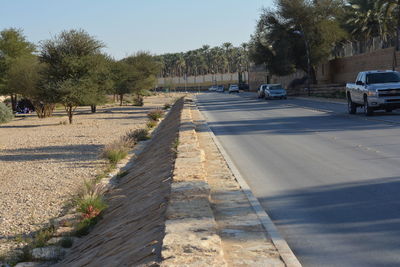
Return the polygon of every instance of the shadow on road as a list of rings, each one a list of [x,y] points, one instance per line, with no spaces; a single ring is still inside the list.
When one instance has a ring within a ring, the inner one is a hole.
[[[340,131],[352,130],[361,131],[398,127],[384,122],[367,120],[342,114],[315,112],[311,112],[303,109],[298,112],[288,112],[289,109],[301,109],[301,107],[294,105],[287,105],[292,102],[282,101],[271,101],[267,102],[255,100],[247,100],[240,97],[232,97],[228,99],[209,99],[205,102],[200,101],[200,109],[205,111],[216,112],[223,114],[226,112],[235,112],[239,117],[241,111],[254,112],[254,118],[248,119],[238,118],[238,120],[221,120],[208,123],[216,135],[231,135],[254,134],[281,134],[290,135],[319,132]],[[259,111],[271,111],[264,113]]]

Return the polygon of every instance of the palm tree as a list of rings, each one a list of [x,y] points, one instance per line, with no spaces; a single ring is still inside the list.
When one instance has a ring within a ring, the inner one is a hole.
[[[367,41],[374,37],[381,35],[381,27],[383,23],[381,14],[375,7],[377,1],[371,0],[352,0],[347,7],[347,14],[348,18],[346,22],[346,26],[349,27],[349,32],[358,40],[363,41]]]
[[[222,44],[222,48],[223,47],[225,52],[225,56],[228,62],[228,65],[227,72],[230,73],[232,69],[232,62],[233,58],[232,53],[233,46],[232,43],[228,42],[226,42]]]
[[[376,3],[376,7],[379,8],[380,12],[383,16],[387,25],[395,24],[396,47],[396,51],[400,49],[400,39],[399,41],[400,33],[400,0],[378,0]]]

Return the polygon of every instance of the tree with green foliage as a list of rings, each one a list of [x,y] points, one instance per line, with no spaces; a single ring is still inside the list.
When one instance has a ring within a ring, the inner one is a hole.
[[[10,29],[5,29],[0,32],[0,94],[5,95],[10,95],[12,104],[13,111],[17,110],[16,109],[17,99],[17,94],[16,87],[11,87],[9,82],[10,78],[10,70],[14,64],[19,64],[18,62],[21,58],[25,58],[34,57],[33,52],[35,51],[35,47],[33,44],[26,40],[26,38],[23,34],[22,30],[13,28],[8,28]]]
[[[43,64],[41,64],[36,56],[27,56],[25,57],[20,57],[15,60],[11,66],[8,73],[8,77],[6,86],[8,89],[16,94],[22,95],[25,98],[29,99],[35,107],[35,110],[39,118],[43,118],[51,116],[54,106],[54,102],[46,103],[42,101],[52,96],[43,97],[45,93],[46,93],[40,85],[41,79],[41,71],[43,67]]]
[[[335,45],[346,38],[346,32],[341,28],[336,16],[341,10],[343,4],[338,0],[321,0],[317,1],[297,0],[276,0],[276,10],[264,10],[258,22],[256,31],[252,36],[250,44],[250,57],[258,63],[265,63],[268,69],[272,74],[285,75],[292,73],[297,69],[301,69],[309,73],[311,81],[316,82],[315,67],[321,62],[328,59]]]
[[[129,83],[129,79],[132,74],[132,68],[125,62],[121,60],[113,63],[111,70],[113,83],[114,81],[115,94],[119,96],[120,105],[122,106],[124,97],[124,95],[129,93],[131,92],[131,88]]]
[[[7,106],[3,103],[0,102],[0,124],[5,123],[6,123],[12,120],[14,116],[12,110]]]
[[[159,62],[156,58],[148,53],[144,52],[140,52],[132,56],[125,58],[114,64],[113,73],[113,77],[115,84],[116,91],[119,96],[120,101],[120,105],[122,105],[124,95],[130,93],[134,94],[136,101],[140,102],[144,101],[143,100],[142,90],[148,90],[154,88],[156,81],[156,76],[160,71],[161,66]]]
[[[68,115],[70,125],[73,121],[73,115],[76,108],[80,105],[94,105],[102,91],[99,85],[106,74],[103,67],[103,56],[100,50],[105,46],[102,42],[96,39],[83,30],[71,30],[69,31],[63,31],[52,39],[43,42],[41,46],[40,59],[45,65],[43,72],[43,88],[55,98],[56,102],[63,104]]]

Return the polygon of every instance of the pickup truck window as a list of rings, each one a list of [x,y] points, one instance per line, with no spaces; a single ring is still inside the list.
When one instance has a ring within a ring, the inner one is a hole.
[[[396,72],[387,72],[383,73],[375,73],[367,74],[366,79],[366,83],[369,84],[374,84],[389,83],[393,83],[400,82],[400,74]]]

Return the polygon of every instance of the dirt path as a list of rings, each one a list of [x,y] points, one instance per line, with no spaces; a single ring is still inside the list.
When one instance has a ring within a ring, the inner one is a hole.
[[[33,115],[23,118],[17,118],[11,122],[0,126],[0,255],[6,253],[12,249],[19,246],[18,240],[20,235],[28,235],[46,225],[51,218],[56,217],[62,214],[64,204],[68,201],[85,179],[93,178],[100,167],[104,166],[105,161],[98,158],[99,152],[105,144],[109,143],[123,135],[129,130],[143,127],[147,119],[146,115],[149,110],[162,107],[166,102],[171,102],[175,96],[168,97],[162,96],[146,97],[145,107],[135,107],[131,106],[99,108],[98,113],[91,114],[89,108],[84,107],[77,110],[79,114],[74,117],[75,123],[71,125],[59,124],[68,120],[63,111],[57,111],[54,117],[40,120]]]

